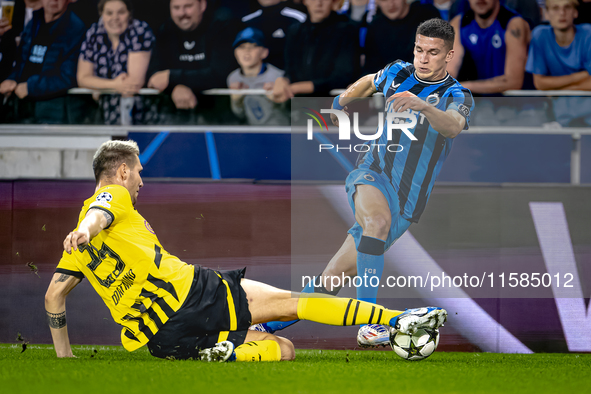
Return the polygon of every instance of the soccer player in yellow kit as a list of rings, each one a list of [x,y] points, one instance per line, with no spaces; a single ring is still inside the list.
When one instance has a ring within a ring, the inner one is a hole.
[[[132,141],[108,141],[95,152],[93,167],[97,184],[95,194],[84,202],[76,229],[68,234],[63,243],[64,251],[45,296],[45,306],[57,357],[73,357],[66,325],[66,296],[85,276],[108,307],[114,320],[122,326],[121,341],[126,350],[133,351],[147,344],[152,356],[182,359],[192,358],[210,361],[261,361],[290,360],[295,357],[293,344],[287,339],[267,333],[248,330],[250,325],[276,320],[287,321],[295,319],[309,320],[332,325],[350,325],[373,323],[390,325],[401,332],[411,333],[423,327],[437,328],[444,323],[447,313],[441,308],[427,307],[400,312],[357,300],[327,296],[302,297],[244,277],[245,269],[222,272],[186,264],[165,250],[149,224],[134,208],[142,184],[138,145]]]

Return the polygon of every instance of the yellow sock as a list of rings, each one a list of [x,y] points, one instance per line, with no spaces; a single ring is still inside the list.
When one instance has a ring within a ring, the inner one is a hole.
[[[279,344],[272,340],[264,340],[262,341],[253,341],[245,343],[235,348],[236,357],[236,361],[246,361],[250,362],[255,361],[281,361],[281,350]]]
[[[307,297],[306,294],[302,294],[299,299],[297,309],[298,319],[307,320],[330,325],[344,326],[362,324],[382,324],[389,325],[391,319],[403,313],[402,311],[391,310],[378,305],[349,298],[342,298],[325,295],[321,296],[317,294],[311,297]]]

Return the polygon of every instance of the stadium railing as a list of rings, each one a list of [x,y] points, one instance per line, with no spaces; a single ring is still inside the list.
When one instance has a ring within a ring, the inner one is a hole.
[[[0,127],[0,148],[7,149],[62,149],[66,150],[87,149],[94,149],[107,138],[118,137],[126,137],[129,132],[168,133],[236,133],[279,134],[306,133],[306,128],[295,128],[287,126],[253,126],[231,125],[107,125],[36,125],[4,124]],[[554,128],[498,126],[473,126],[463,134],[528,134],[551,135],[570,135],[573,141],[570,160],[570,183],[574,185],[580,184],[581,174],[581,135],[591,135],[591,127],[576,127]],[[528,97],[591,96],[591,92],[577,91],[551,91],[511,90],[503,94],[512,97]],[[262,89],[244,89],[240,90],[224,89],[211,89],[203,92],[204,95],[223,96],[233,94],[256,95],[263,95],[269,92]],[[71,95],[86,95],[96,93],[92,90],[83,88],[75,88],[68,91]],[[156,95],[160,94],[156,89],[141,89],[139,95]],[[340,94],[344,89],[334,89],[330,94]],[[114,93],[113,91],[99,91],[104,94]],[[374,128],[367,128],[367,132],[372,132]]]

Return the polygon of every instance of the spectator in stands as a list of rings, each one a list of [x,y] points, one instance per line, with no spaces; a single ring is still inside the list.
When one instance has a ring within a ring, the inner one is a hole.
[[[439,11],[432,5],[416,2],[410,4],[405,0],[377,0],[377,4],[381,12],[372,21],[368,26],[365,44],[365,73],[374,73],[382,69],[384,65],[399,59],[408,62],[412,63],[415,39],[415,35],[407,33],[416,31],[419,24],[429,19],[440,17]]]
[[[544,25],[536,27],[533,31],[526,70],[534,75],[534,83],[537,89],[544,90],[584,90],[591,91],[591,25],[587,24],[575,25],[574,21],[577,16],[578,0],[546,0],[546,13],[550,26]],[[588,99],[567,97],[554,99],[554,109],[557,121],[563,126],[567,126],[576,120],[583,120],[586,126],[591,125],[591,111]]]
[[[203,18],[207,5],[207,0],[170,0],[170,9],[171,19],[162,26],[158,34],[153,58],[150,67],[150,78],[147,86],[170,94],[177,109],[194,109],[197,105],[197,94],[205,89],[226,87],[226,79],[230,72],[236,68],[237,64],[230,49],[238,29],[229,22],[211,21]]]
[[[265,62],[270,50],[266,47],[264,34],[259,30],[252,28],[246,28],[238,34],[233,45],[235,57],[241,67],[233,72],[228,76],[227,82],[230,89],[263,89],[271,91],[275,80],[284,75],[283,71]],[[290,118],[281,105],[274,103],[264,96],[246,95],[231,95],[232,112],[241,119],[246,119],[249,125],[289,125]]]
[[[340,8],[338,13],[347,15],[352,21],[359,22],[369,21],[375,14],[375,9],[376,7],[375,0],[346,0]],[[369,19],[367,15],[371,15]]]
[[[534,75],[534,84],[538,90],[591,90],[591,24],[574,25],[574,21],[577,15],[577,0],[546,0],[546,14],[550,24],[536,27],[532,33],[532,37],[526,69]]]
[[[454,46],[455,55],[450,63],[449,73],[456,78],[469,80],[461,83],[465,88],[470,89],[473,93],[486,94],[498,93],[511,89],[521,89],[524,81],[525,64],[527,59],[527,47],[530,36],[530,29],[528,23],[516,13],[501,5],[499,0],[470,0],[471,9],[455,17],[451,23],[455,30],[456,36]]]
[[[269,57],[266,61],[281,69],[284,67],[284,50],[286,38],[286,34],[291,25],[304,23],[307,17],[305,13],[295,8],[291,1],[273,0],[257,0],[262,8],[254,12],[243,17],[242,21],[246,26],[256,28],[262,31],[266,39],[269,52]]]
[[[143,123],[146,110],[140,96],[134,96],[140,89],[144,85],[152,48],[155,38],[147,23],[133,19],[132,8],[130,0],[100,0],[98,6],[100,17],[99,22],[92,25],[86,34],[86,39],[82,45],[80,58],[78,64],[78,83],[80,87],[99,90],[104,89],[114,90],[121,94],[111,95],[101,95],[100,102],[106,124],[114,124]]]
[[[524,18],[529,24],[532,29],[541,22],[541,12],[540,1],[543,3],[544,0],[501,0],[500,3],[509,9],[514,11]],[[452,19],[459,14],[465,14],[470,8],[469,0],[454,0],[450,10],[450,19]]]
[[[45,123],[65,123],[67,119],[66,97],[68,89],[76,86],[76,64],[84,34],[85,27],[82,21],[68,9],[69,0],[42,0],[43,8],[33,12],[32,19],[24,29],[19,47],[15,66],[8,78],[0,84],[0,94],[9,95],[13,93],[20,99],[27,99],[31,104],[31,109],[37,121]]]
[[[309,16],[305,23],[292,25],[287,34],[285,50],[285,69],[286,75],[276,80],[273,91],[273,97],[275,102],[283,102],[297,94],[303,94],[328,95],[332,89],[345,88],[359,75],[359,61],[358,30],[356,25],[345,16],[339,15],[332,10],[334,3],[339,0],[304,0]]]
[[[441,20],[442,19],[448,21],[450,20],[450,11],[453,4],[455,0],[421,0],[419,1],[423,4],[432,4],[440,13]]]

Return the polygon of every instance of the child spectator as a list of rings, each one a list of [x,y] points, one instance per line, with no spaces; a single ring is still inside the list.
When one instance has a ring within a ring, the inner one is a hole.
[[[252,28],[246,28],[238,34],[233,44],[235,56],[240,68],[234,71],[228,76],[227,83],[230,89],[265,89],[271,91],[276,79],[283,76],[284,72],[270,64],[264,62],[270,52],[266,47],[264,34],[259,30]],[[275,104],[266,97],[250,95],[231,95],[231,107],[235,115],[242,119],[246,118],[249,125],[289,125],[289,119],[282,105]]]

